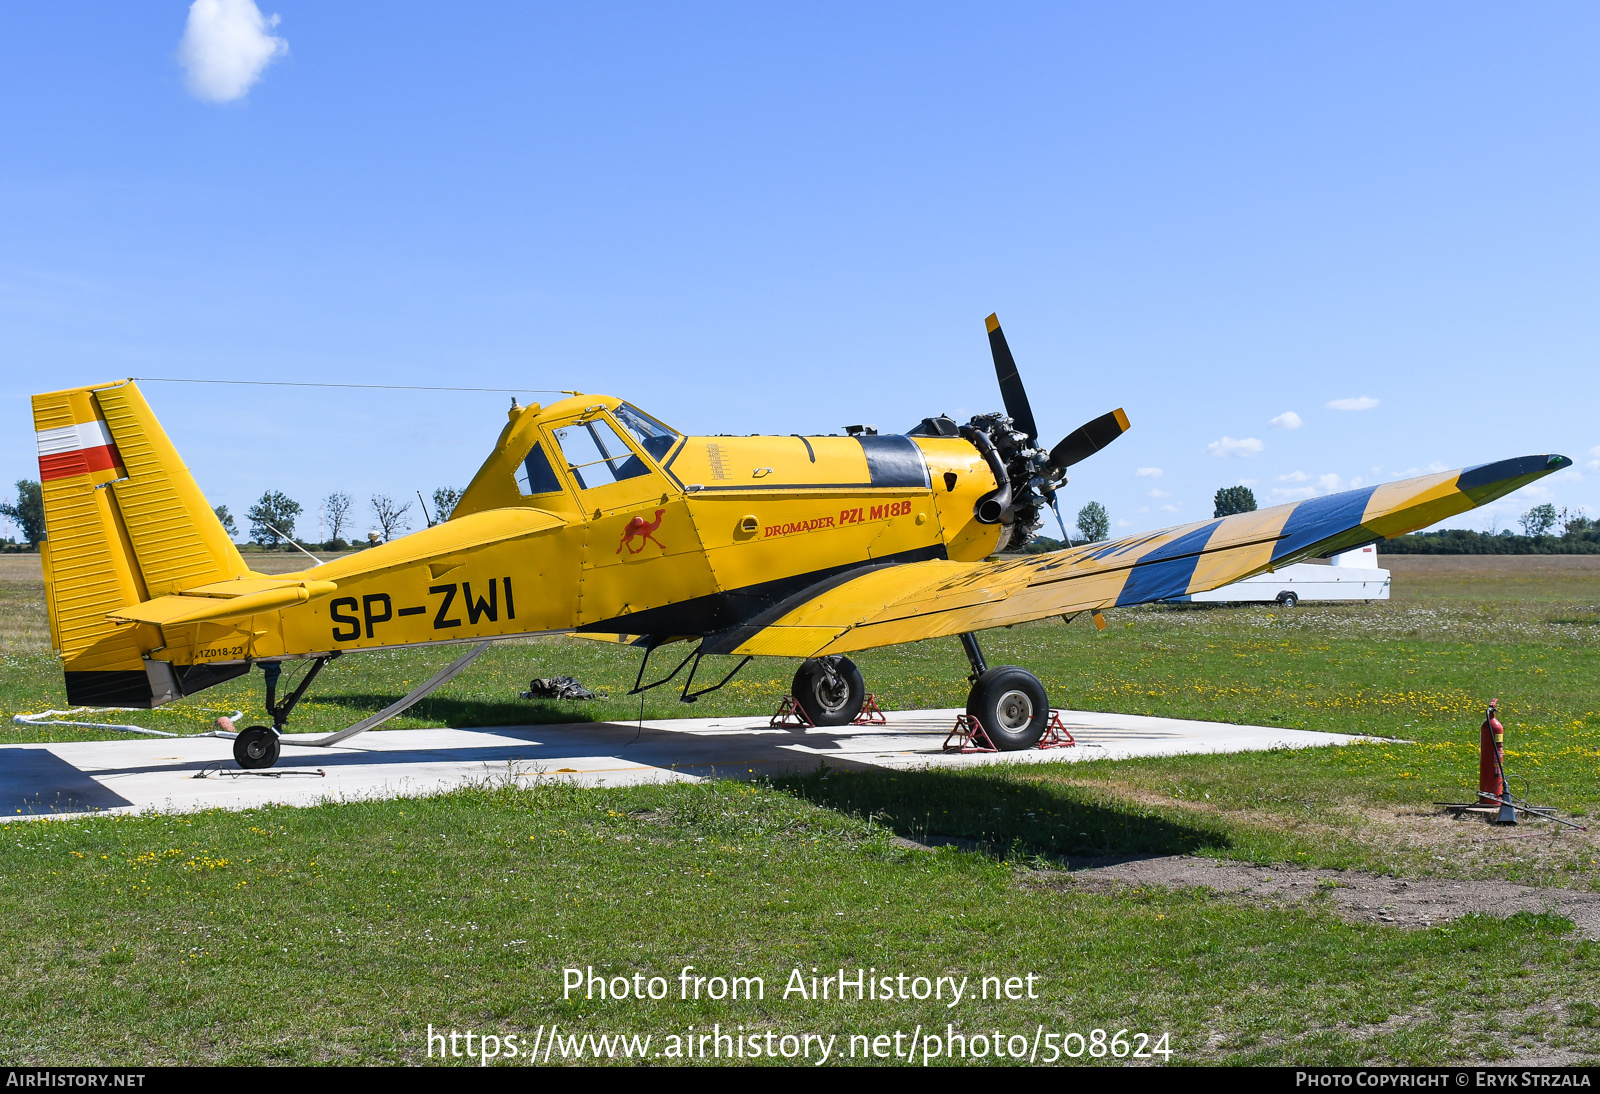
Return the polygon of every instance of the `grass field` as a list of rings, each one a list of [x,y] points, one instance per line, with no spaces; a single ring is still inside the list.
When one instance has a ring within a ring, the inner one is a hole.
[[[716,1022],[841,1035],[964,1022],[1007,1031],[1117,1029],[1169,1033],[1174,1062],[1440,1062],[1491,1057],[1600,1057],[1600,948],[1554,917],[1470,918],[1422,931],[1350,925],[1315,907],[1258,907],[1203,891],[1074,892],[1059,857],[1142,851],[1600,889],[1600,846],[1589,832],[1489,841],[1484,825],[1444,820],[1429,802],[1459,797],[1473,785],[1481,704],[1499,696],[1508,726],[1508,765],[1538,800],[1581,815],[1595,809],[1600,777],[1600,557],[1390,557],[1396,598],[1387,604],[1210,610],[1154,608],[1109,613],[1110,629],[1040,623],[985,635],[989,660],[1034,668],[1058,705],[1381,735],[1410,744],[936,773],[825,773],[761,783],[591,791],[489,787],[428,800],[11,826],[0,882],[0,935],[11,958],[0,1016],[0,1057],[9,1062],[419,1060],[428,1025],[528,1033],[556,1021],[575,1031],[668,1033]],[[565,639],[503,644],[395,726],[476,725],[633,718],[635,654]],[[1003,1003],[854,1005],[771,998],[792,967],[843,965],[935,975],[1039,974],[1043,999]],[[0,743],[53,738],[9,723],[10,713],[63,705],[59,673],[45,642],[35,559],[0,555]],[[674,976],[681,965],[767,978],[767,1003],[561,1003],[562,966]],[[448,650],[353,657],[334,664],[296,714],[296,728],[337,728],[386,703],[454,654]],[[953,639],[861,656],[869,687],[890,707],[961,705],[966,663]],[[794,663],[752,664],[735,684],[691,709],[651,692],[646,717],[767,712],[785,689]],[[220,709],[259,709],[259,675],[133,719],[143,725],[194,732]],[[593,704],[530,704],[514,697],[531,676],[568,672],[615,697]],[[903,851],[890,836],[965,836],[996,852]]]

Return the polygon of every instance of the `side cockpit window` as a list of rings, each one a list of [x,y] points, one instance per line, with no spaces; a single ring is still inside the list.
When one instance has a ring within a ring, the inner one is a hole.
[[[523,462],[517,476],[517,482],[520,492],[525,496],[531,496],[561,492],[563,488],[540,444],[536,444]]]
[[[580,490],[606,485],[613,482],[649,474],[649,469],[603,418],[596,418],[586,421],[580,421],[554,431],[563,456]]]
[[[658,461],[663,461],[679,437],[673,430],[629,404],[622,404],[612,412],[624,429],[631,433],[642,449]]]

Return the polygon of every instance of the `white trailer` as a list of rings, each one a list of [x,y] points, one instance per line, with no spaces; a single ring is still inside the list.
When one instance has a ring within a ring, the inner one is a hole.
[[[1221,603],[1250,603],[1277,602],[1291,608],[1306,600],[1387,600],[1390,594],[1390,571],[1379,567],[1376,545],[1368,545],[1332,556],[1328,564],[1302,563],[1287,566],[1208,591],[1172,598],[1172,602]]]

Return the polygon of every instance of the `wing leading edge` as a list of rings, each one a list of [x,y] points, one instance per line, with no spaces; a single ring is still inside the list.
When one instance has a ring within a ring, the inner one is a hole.
[[[1487,503],[1572,463],[1562,455],[1536,455],[1395,482],[1052,553],[994,562],[969,563],[935,560],[877,569],[819,590],[777,618],[741,631],[732,653],[805,657],[841,653],[1019,623],[1065,613],[1150,602],[1214,588],[1285,565],[1409,532]]]

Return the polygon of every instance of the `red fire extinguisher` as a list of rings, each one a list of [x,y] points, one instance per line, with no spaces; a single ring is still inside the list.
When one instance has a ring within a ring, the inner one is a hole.
[[[1497,805],[1499,809],[1495,824],[1516,824],[1515,811],[1509,800],[1509,790],[1504,775],[1504,727],[1497,717],[1498,699],[1492,699],[1489,705],[1480,732],[1480,761],[1478,797],[1481,805]]]

